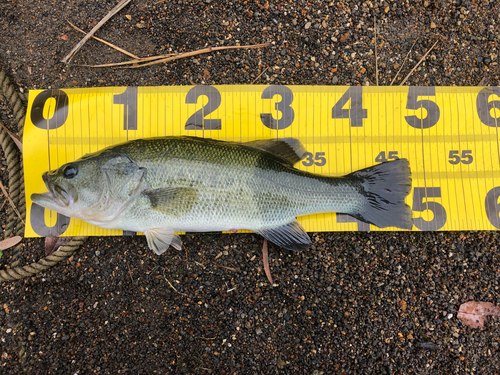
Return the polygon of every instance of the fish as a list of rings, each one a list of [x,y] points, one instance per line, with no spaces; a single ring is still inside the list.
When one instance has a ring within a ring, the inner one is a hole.
[[[293,251],[303,251],[311,245],[311,239],[296,217],[310,214],[335,212],[348,214],[359,220],[382,228],[391,226],[406,229],[412,229],[411,209],[404,201],[411,188],[411,174],[408,161],[404,158],[379,164],[339,177],[320,175],[297,169],[293,166],[306,156],[306,151],[298,139],[290,138],[259,140],[241,143],[186,136],[169,136],[134,140],[108,147],[45,173],[41,176],[49,192],[32,194],[31,198],[34,203],[67,216],[83,220],[99,227],[144,233],[149,247],[159,256],[171,246],[180,251],[183,242],[177,232],[233,231],[237,229],[251,230],[277,245]]]

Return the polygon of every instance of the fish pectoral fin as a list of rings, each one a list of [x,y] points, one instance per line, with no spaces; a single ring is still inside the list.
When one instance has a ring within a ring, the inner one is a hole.
[[[125,201],[142,189],[145,182],[145,175],[146,169],[140,167],[126,156],[121,155],[111,159],[103,165],[102,169],[105,174],[107,179],[110,196],[117,201]]]
[[[301,251],[309,248],[311,241],[306,231],[295,218],[293,221],[285,225],[279,227],[262,229],[256,232],[275,244],[294,251]]]
[[[181,250],[182,245],[182,241],[180,237],[171,229],[165,228],[154,228],[146,231],[145,233],[149,248],[153,250],[157,255],[161,255],[163,253],[168,249],[170,245],[176,249]]]
[[[141,194],[149,200],[151,209],[171,217],[180,217],[189,212],[191,209],[198,195],[198,190],[190,187],[171,187],[145,191]]]
[[[279,157],[283,162],[292,166],[302,159],[305,155],[306,151],[299,140],[294,138],[283,138],[281,139],[261,140],[246,142],[245,145],[269,152]]]

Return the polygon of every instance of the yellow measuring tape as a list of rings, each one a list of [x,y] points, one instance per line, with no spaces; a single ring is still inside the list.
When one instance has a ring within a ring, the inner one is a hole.
[[[295,166],[318,174],[340,176],[382,162],[399,158],[408,158],[412,172],[412,190],[406,201],[413,210],[414,230],[500,230],[500,137],[500,87],[351,87],[259,85],[230,86],[129,87],[35,90],[30,91],[24,134],[24,164],[27,210],[26,237],[54,235],[74,236],[105,235],[122,235],[123,231],[102,229],[75,219],[70,219],[35,205],[30,199],[32,193],[47,191],[41,178],[42,173],[105,147],[132,139],[173,135],[186,135],[241,142],[259,139],[293,137],[300,139],[308,152],[305,159]],[[305,216],[298,219],[308,231],[396,230],[392,228],[382,229],[357,221],[349,216],[332,213]]]

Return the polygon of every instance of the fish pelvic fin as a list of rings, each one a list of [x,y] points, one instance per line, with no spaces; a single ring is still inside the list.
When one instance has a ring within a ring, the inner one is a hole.
[[[412,218],[412,212],[409,206],[405,204],[405,199],[411,189],[411,174],[408,160],[403,159],[387,162],[352,173],[345,177],[359,182],[363,189],[360,193],[366,198],[357,213],[348,213],[360,220],[377,226],[381,228],[392,226],[404,229],[411,229],[413,225]]]
[[[295,218],[293,221],[285,225],[273,228],[267,228],[258,230],[257,233],[258,233],[268,240],[279,246],[283,247],[289,250],[297,251],[301,251],[309,248],[311,241],[307,233],[300,223]]]
[[[280,158],[282,162],[288,165],[292,166],[304,158],[306,151],[305,149],[299,140],[295,138],[283,138],[281,139],[259,140],[244,143],[244,145],[252,147],[269,152]]]
[[[145,233],[149,248],[153,250],[157,255],[161,255],[163,253],[171,246],[177,250],[181,250],[182,246],[182,241],[180,237],[171,229],[165,228],[154,228],[146,231]]]

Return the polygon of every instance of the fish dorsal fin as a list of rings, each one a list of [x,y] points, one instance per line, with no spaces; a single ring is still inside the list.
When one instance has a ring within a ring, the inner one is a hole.
[[[296,219],[291,222],[279,227],[262,229],[257,232],[268,240],[287,249],[295,251],[301,251],[309,248],[311,241],[306,231]]]
[[[295,138],[281,138],[283,139],[260,140],[252,141],[244,143],[245,145],[263,150],[271,153],[281,158],[285,163],[293,166],[304,157],[306,151],[299,140]]]
[[[153,250],[157,255],[160,255],[167,250],[170,245],[176,249],[181,251],[182,242],[181,238],[177,235],[176,235],[172,229],[164,228],[152,228],[145,232],[149,248]]]
[[[144,191],[142,195],[146,197],[149,201],[151,209],[172,217],[180,217],[189,212],[197,198],[198,190],[190,187],[170,187],[168,188],[164,188]]]

